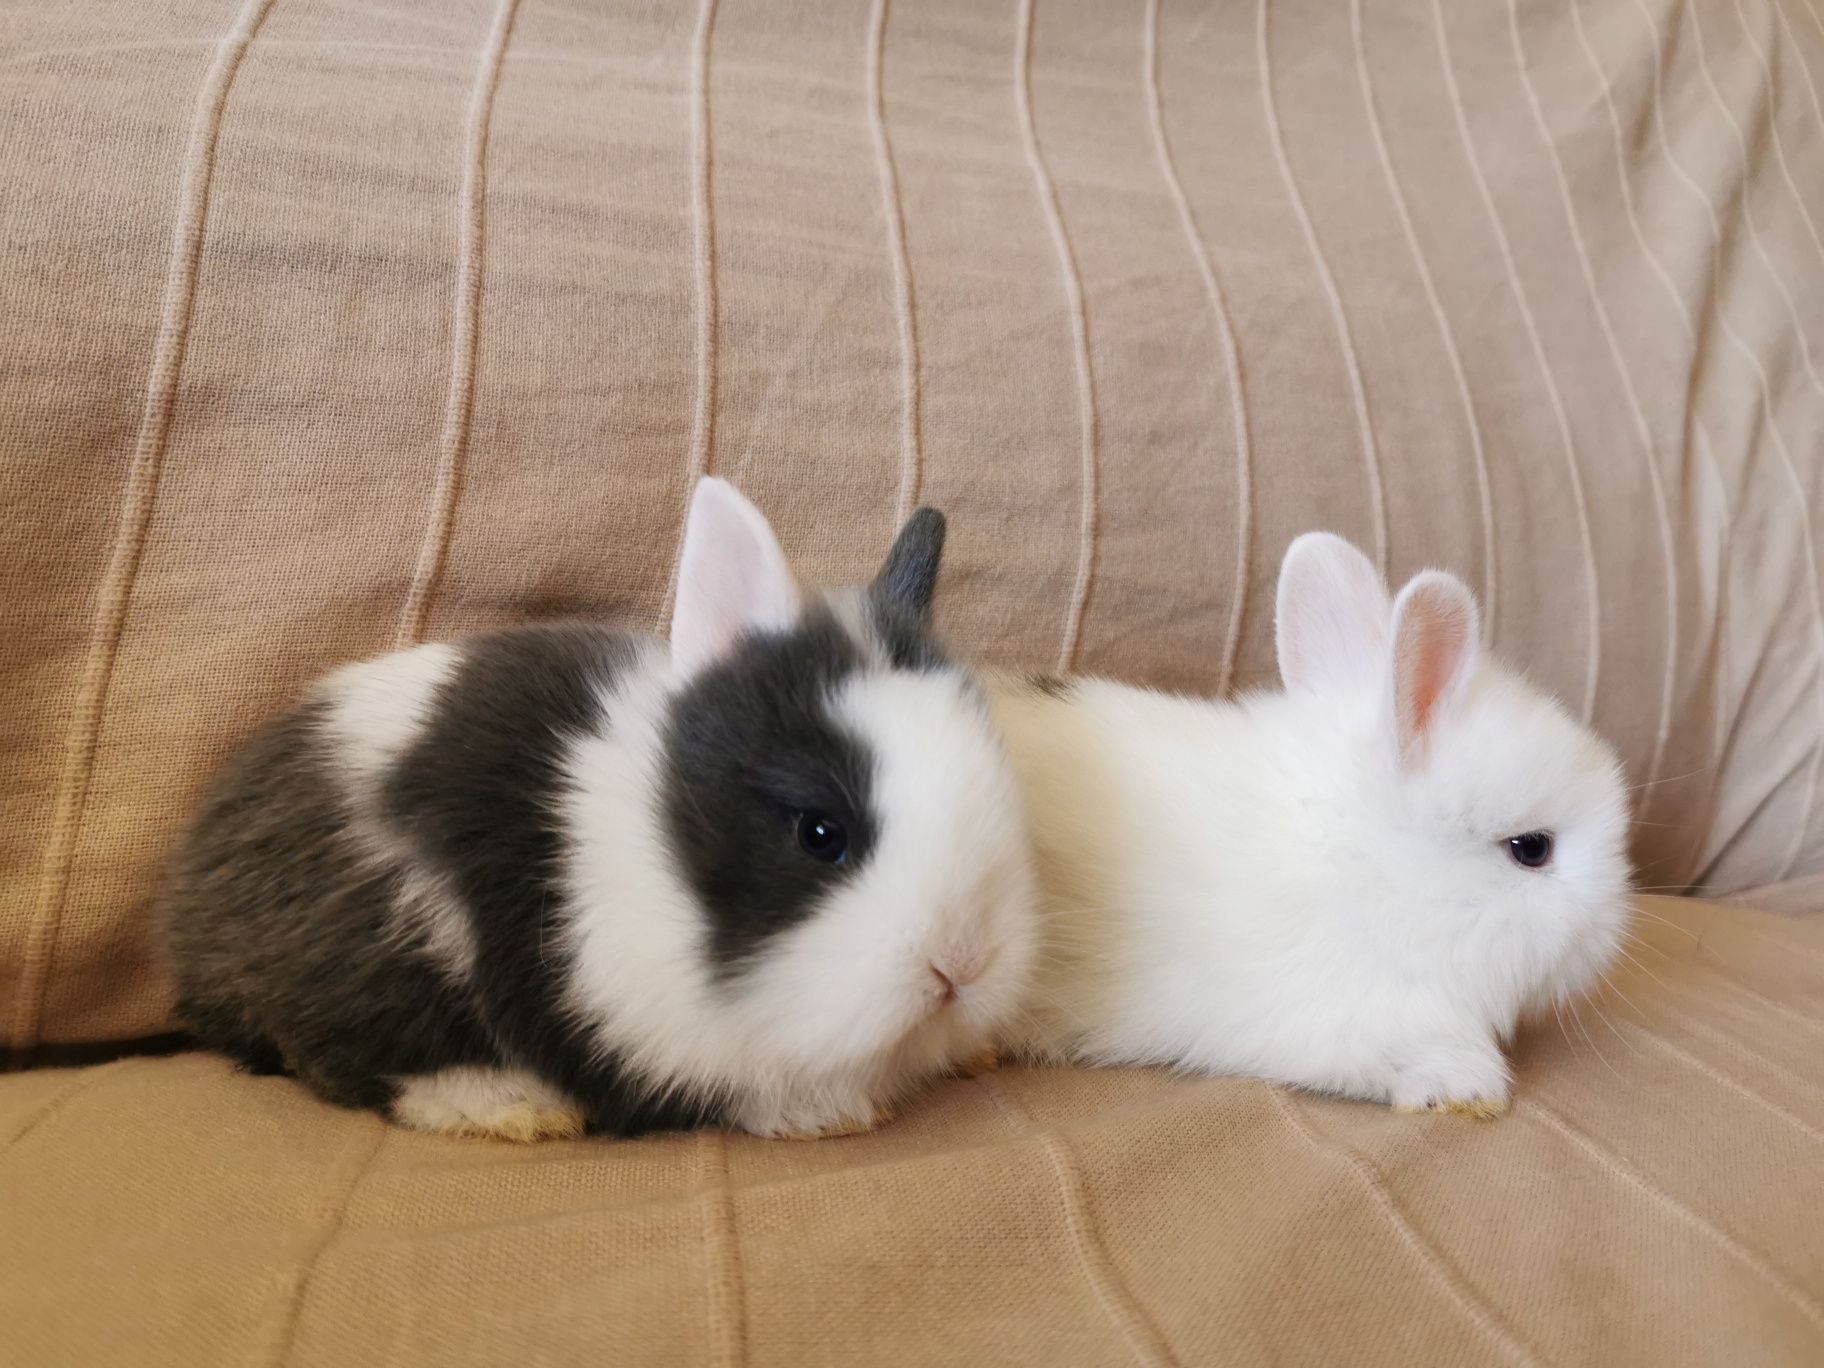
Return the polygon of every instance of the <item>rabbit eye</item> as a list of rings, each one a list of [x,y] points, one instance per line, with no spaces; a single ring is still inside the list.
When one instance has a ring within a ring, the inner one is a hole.
[[[1510,838],[1505,843],[1512,859],[1519,865],[1528,869],[1539,869],[1550,863],[1554,848],[1554,836],[1548,831],[1533,831]]]
[[[815,810],[804,810],[797,815],[796,836],[802,850],[816,860],[839,865],[847,857],[848,837],[843,827],[825,814]]]

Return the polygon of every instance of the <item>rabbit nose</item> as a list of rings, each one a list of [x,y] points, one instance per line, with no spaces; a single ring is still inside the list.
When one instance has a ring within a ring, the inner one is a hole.
[[[936,946],[936,952],[929,956],[929,965],[933,973],[941,982],[946,1002],[954,998],[959,990],[975,982],[982,977],[994,955],[993,949],[986,950],[971,940]]]
[[[933,962],[928,966],[939,987],[941,1002],[946,1003],[953,1001],[957,994],[957,987],[956,982]]]

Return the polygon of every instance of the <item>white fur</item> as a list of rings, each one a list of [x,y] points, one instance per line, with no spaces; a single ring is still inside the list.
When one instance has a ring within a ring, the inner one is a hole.
[[[1614,754],[1546,697],[1470,650],[1465,678],[1449,678],[1415,752],[1400,746],[1386,594],[1371,604],[1340,552],[1308,544],[1288,556],[1279,612],[1296,617],[1295,689],[1228,702],[1192,700],[1091,680],[1057,700],[1008,682],[992,686],[995,710],[1020,777],[1047,903],[1048,949],[1032,1002],[1033,1027],[1011,1042],[1041,1056],[1097,1062],[1160,1062],[1208,1072],[1249,1074],[1404,1106],[1505,1102],[1509,1075],[1499,1047],[1522,1015],[1585,991],[1615,954],[1627,913],[1626,800]],[[1552,866],[1528,871],[1510,861],[1503,839],[1542,827],[1557,833]],[[1312,553],[1334,558],[1313,574]]]
[[[388,1110],[395,1121],[410,1128],[446,1134],[497,1138],[525,1142],[547,1138],[580,1136],[585,1122],[574,1102],[534,1075],[518,1069],[477,1066],[459,1066],[399,1080],[399,1093]]]
[[[820,591],[820,600],[830,611],[844,631],[860,650],[870,666],[884,667],[889,663],[886,651],[879,637],[869,625],[869,610],[865,592],[859,589],[845,588]]]
[[[680,675],[688,677],[721,659],[745,633],[784,630],[797,618],[801,602],[798,585],[765,517],[729,483],[713,478],[702,478],[693,491],[679,563],[677,590],[670,634],[673,661]]]
[[[414,851],[380,818],[378,808],[383,780],[420,735],[435,706],[437,692],[455,672],[460,660],[459,648],[447,643],[432,643],[344,667],[326,678],[318,689],[329,705],[325,726],[332,755],[345,776],[356,809],[350,831],[375,855],[405,871],[394,911],[399,937],[421,944],[430,959],[459,983],[467,980],[475,954],[472,924],[453,892],[419,862]]]
[[[382,780],[418,736],[432,709],[437,691],[448,679],[460,661],[457,648],[447,643],[434,643],[346,666],[327,677],[319,688],[330,704],[328,724],[334,739],[334,753],[355,787],[364,797]]]
[[[1276,649],[1282,681],[1288,691],[1324,692],[1368,676],[1384,659],[1389,628],[1386,591],[1378,571],[1356,548],[1333,534],[1318,532],[1297,537],[1284,555],[1276,596]]]
[[[874,668],[854,676],[831,705],[879,760],[873,791],[879,823],[877,842],[858,878],[804,921],[769,943],[755,964],[732,982],[717,982],[706,954],[707,926],[667,847],[657,803],[664,709],[679,680],[656,645],[605,696],[606,731],[578,741],[569,766],[572,788],[562,810],[571,845],[567,889],[574,912],[568,934],[576,966],[569,1002],[603,1047],[637,1072],[692,1094],[728,1101],[742,1126],[761,1134],[809,1133],[870,1122],[915,1083],[985,1046],[1020,997],[1034,940],[1032,875],[1012,776],[981,701],[955,671],[914,674]],[[933,963],[959,984],[957,1001],[945,1007]]]

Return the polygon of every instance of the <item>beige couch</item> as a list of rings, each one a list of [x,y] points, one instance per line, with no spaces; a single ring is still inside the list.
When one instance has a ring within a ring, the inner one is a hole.
[[[0,1364],[1484,1362],[1815,1364],[1824,1360],[1824,617],[1817,545],[1824,490],[1824,27],[1811,0],[1215,4],[1180,0],[610,3],[606,0],[0,0],[0,1042],[25,1069],[0,1076]],[[1439,561],[1483,592],[1497,645],[1620,745],[1639,790],[1641,883],[1712,898],[1644,898],[1640,948],[1599,1003],[1521,1038],[1517,1111],[1495,1124],[1411,1117],[1236,1080],[1020,1069],[946,1086],[877,1134],[802,1146],[714,1134],[517,1148],[413,1136],[202,1056],[100,1058],[172,1024],[143,912],[150,877],[207,768],[312,673],[395,643],[569,611],[651,628],[658,623],[690,478],[706,469],[739,480],[815,574],[859,574],[912,502],[945,506],[954,530],[940,617],[954,645],[994,664],[1089,670],[1207,692],[1270,678],[1272,567],[1293,533],[1325,525],[1361,541],[1398,577]]]

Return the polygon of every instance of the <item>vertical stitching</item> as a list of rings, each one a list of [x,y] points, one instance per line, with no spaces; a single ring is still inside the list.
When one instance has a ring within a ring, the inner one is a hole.
[[[1601,617],[1598,570],[1583,474],[1567,414],[1517,268],[1513,250],[1477,155],[1449,48],[1441,0],[1432,0],[1432,14],[1440,58],[1456,126],[1478,193],[1494,233],[1504,269],[1548,395],[1568,469],[1585,565],[1587,634],[1586,677],[1581,717],[1587,725],[1593,717],[1600,671]]]
[[[1780,1293],[1817,1326],[1824,1329],[1824,1308],[1780,1274],[1766,1257],[1748,1247],[1660,1187],[1554,1111],[1534,1100],[1524,1098],[1517,1109],[1546,1126],[1600,1167],[1685,1224],[1700,1232]]]
[[[1814,365],[1810,343],[1787,282],[1772,260],[1752,215],[1748,187],[1744,184],[1737,199],[1750,244],[1772,279],[1781,298],[1799,345],[1801,361],[1814,392],[1824,397],[1824,383]],[[1819,720],[1815,729],[1807,785],[1805,816],[1795,827],[1778,879],[1788,878],[1815,819],[1821,762],[1824,762],[1824,641],[1820,642],[1818,671]],[[1708,59],[1699,15],[1694,7],[1690,7],[1691,27],[1700,71],[1716,105],[1735,135],[1744,167],[1748,166],[1749,150],[1744,131],[1715,80]],[[1785,173],[1785,161],[1775,121],[1769,114],[1769,130],[1776,157]],[[1794,476],[1799,510],[1809,530],[1810,515],[1802,486]],[[1768,106],[1773,100],[1771,68],[1762,62]],[[1799,193],[1788,172],[1785,180],[1796,198]],[[1715,211],[1706,195],[1704,205],[1716,223]],[[1769,426],[1773,425],[1771,402],[1768,404]]]
[[[307,1245],[278,1306],[278,1319],[273,1329],[270,1362],[278,1366],[286,1363],[292,1355],[305,1301],[322,1257],[340,1234],[355,1193],[376,1162],[387,1140],[390,1124],[373,1116],[370,1143],[357,1151],[329,1186],[325,1195],[331,1209],[324,1216],[318,1235]]]
[[[1809,339],[1802,325],[1799,312],[1787,281],[1772,259],[1752,214],[1749,191],[1745,183],[1735,198],[1739,206],[1750,244],[1776,286],[1799,344],[1802,364],[1814,393],[1824,396],[1824,382],[1815,366]],[[1733,133],[1741,154],[1740,165],[1745,172],[1750,163],[1750,152],[1745,132],[1715,79],[1709,63],[1697,11],[1691,9],[1691,26],[1700,72],[1716,106]],[[1777,155],[1781,152],[1776,125],[1769,115],[1769,133]],[[1762,63],[1762,75],[1771,83],[1771,69]],[[1772,92],[1769,84],[1766,102],[1771,108]],[[1799,193],[1788,176],[1788,184],[1795,196]],[[1714,219],[1715,213],[1706,194],[1705,201]]]
[[[1762,1008],[1812,1033],[1824,1036],[1824,1025],[1801,1012],[1744,984],[1713,962],[1708,967],[1710,972],[1738,995],[1752,1001]]]
[[[1158,31],[1161,0],[1148,0],[1145,33],[1145,80],[1153,142],[1163,176],[1179,216],[1186,243],[1198,271],[1217,326],[1231,402],[1232,428],[1237,454],[1237,559],[1229,620],[1221,662],[1218,694],[1226,694],[1231,686],[1249,580],[1252,537],[1252,450],[1237,336],[1214,263],[1182,185],[1165,127],[1158,69]]]
[[[1643,0],[1636,0],[1636,6],[1649,28],[1655,55],[1650,67],[1655,126],[1666,163],[1703,207],[1711,228],[1712,268],[1710,275],[1710,291],[1716,323],[1756,372],[1765,424],[1794,495],[1808,575],[1814,642],[1814,678],[1818,709],[1808,773],[1803,820],[1795,824],[1789,848],[1774,881],[1788,878],[1815,817],[1821,762],[1824,758],[1824,591],[1820,590],[1818,558],[1805,489],[1778,423],[1767,374],[1756,352],[1731,326],[1720,301],[1721,224],[1708,195],[1675,155],[1665,126],[1659,67],[1661,47],[1659,27]]]
[[[1699,457],[1708,473],[1720,506],[1721,536],[1718,548],[1708,654],[1714,671],[1710,724],[1710,748],[1701,817],[1695,824],[1698,845],[1684,872],[1689,891],[1700,891],[1710,870],[1709,853],[1721,798],[1723,767],[1732,748],[1732,734],[1737,718],[1727,705],[1731,696],[1739,694],[1735,686],[1735,664],[1730,647],[1728,626],[1730,603],[1730,570],[1734,552],[1735,516],[1708,431],[1692,405],[1691,414]],[[1625,181],[1625,172],[1618,162],[1618,172]]]
[[[1799,47],[1797,38],[1786,17],[1780,0],[1771,0],[1770,8],[1775,16],[1788,48],[1792,51],[1794,64],[1798,67],[1810,94],[1813,109],[1822,133],[1824,131],[1824,106],[1821,102],[1809,65]],[[1820,31],[1824,34],[1824,24],[1820,24]],[[1738,2],[1738,13],[1742,13]],[[1815,11],[1812,16],[1816,21]]]
[[[883,67],[889,0],[876,0],[867,67],[871,124],[894,279],[901,360],[902,414],[902,466],[895,521],[903,523],[910,513],[919,494],[922,471],[922,408],[920,351],[904,213],[894,154],[886,122]]]
[[[402,649],[420,640],[448,553],[470,440],[479,342],[481,292],[485,249],[487,156],[492,109],[519,0],[499,0],[471,92],[465,135],[465,162],[461,187],[457,277],[452,306],[450,369],[440,445],[426,526],[414,572],[401,611],[396,643]]]
[[[1079,556],[1058,655],[1058,670],[1071,671],[1077,656],[1082,620],[1090,596],[1098,534],[1097,479],[1099,420],[1090,349],[1087,310],[1081,277],[1061,211],[1060,201],[1039,144],[1031,97],[1031,51],[1035,0],[1021,0],[1015,86],[1026,158],[1046,217],[1058,260],[1071,321],[1080,417],[1080,467]]]
[[[1799,210],[1821,262],[1824,262],[1824,243],[1802,193],[1792,175],[1778,130],[1779,95],[1774,68],[1767,52],[1760,45],[1753,32],[1740,0],[1735,0],[1735,9],[1748,47],[1754,54],[1762,73],[1768,113],[1767,126],[1770,140],[1781,175]],[[1722,96],[1712,80],[1711,86],[1720,104]],[[1816,109],[1816,92],[1813,88],[1813,101]],[[1807,84],[1811,79],[1806,71]],[[1824,114],[1819,118],[1824,124]]]
[[[1699,997],[1707,1007],[1709,999],[1704,999],[1705,985],[1680,981],[1663,985],[1673,1000],[1668,1005],[1676,1014],[1681,1030],[1695,1035],[1729,1054],[1747,1059],[1758,1069],[1776,1076],[1793,1091],[1824,1094],[1824,1086],[1800,1076],[1749,1045],[1735,1033],[1717,1028],[1701,1015],[1680,1009],[1679,999],[1689,996]],[[1716,974],[1726,985],[1735,986],[1724,975]]]
[[[1728,901],[1716,905],[1722,908],[1743,911],[1763,924],[1757,926],[1745,921],[1725,921],[1731,933],[1747,937],[1770,947],[1783,956],[1810,960],[1817,947],[1808,943],[1802,938],[1796,942],[1781,936],[1768,926],[1799,926],[1808,924],[1809,919],[1797,915],[1785,916],[1762,913],[1752,903]]]
[[[703,1194],[703,1243],[708,1282],[708,1295],[714,1362],[738,1366],[747,1360],[744,1290],[732,1189],[728,1178],[727,1137],[721,1130],[712,1128],[701,1132],[700,1147],[706,1179]]]
[[[1259,0],[1257,30],[1257,61],[1269,138],[1286,192],[1326,298],[1343,355],[1369,487],[1371,514],[1374,525],[1377,565],[1384,577],[1388,574],[1389,550],[1383,476],[1357,350],[1340,294],[1289,160],[1274,97],[1269,36],[1269,0]]]
[[[1824,18],[1821,18],[1817,10],[1813,5],[1811,0],[1803,0],[1807,12],[1814,24],[1819,30],[1821,36],[1824,36]]]
[[[1664,616],[1663,670],[1657,723],[1644,787],[1636,815],[1643,819],[1655,796],[1671,726],[1678,651],[1678,620],[1679,594],[1671,520],[1651,430],[1610,317],[1598,289],[1564,165],[1549,128],[1535,84],[1528,67],[1520,33],[1517,0],[1508,0],[1509,33],[1514,58],[1540,142],[1549,155],[1582,278],[1636,427],[1656,514],[1661,551]]]
[[[1806,86],[1820,131],[1824,133],[1824,105],[1820,101],[1819,93],[1808,62],[1779,0],[1771,0],[1770,7],[1792,53],[1793,62],[1799,70]],[[1810,0],[1806,0],[1806,10],[1820,34],[1824,36],[1824,22],[1812,6]],[[1814,759],[1814,771],[1812,781],[1813,803],[1817,790],[1816,758]],[[1748,23],[1738,0],[1737,8],[1745,29]],[[1788,172],[1788,183],[1796,197],[1798,193]],[[1812,225],[1814,243],[1818,241],[1818,230]],[[1806,210],[1807,224],[1811,226],[1810,214]],[[1785,171],[1785,158],[1781,155],[1782,170]],[[1821,662],[1824,662],[1824,647],[1821,645]],[[1768,80],[1771,85],[1772,77],[1770,63]],[[1820,737],[1820,746],[1824,748],[1824,737]],[[1802,195],[1799,202],[1804,211],[1804,203]],[[1791,866],[1790,860],[1786,868],[1789,874]],[[1824,663],[1819,668],[1824,672]]]
[[[1574,27],[1586,59],[1600,86],[1609,121],[1619,189],[1629,224],[1639,250],[1674,307],[1694,356],[1698,338],[1691,315],[1674,279],[1648,241],[1641,225],[1627,171],[1629,162],[1612,85],[1583,25],[1580,0],[1573,0],[1570,6]],[[1713,629],[1718,672],[1726,676],[1732,673],[1725,628],[1728,573],[1733,551],[1735,513],[1705,423],[1693,410],[1698,452],[1721,504],[1722,522],[1715,590],[1716,602]],[[1712,712],[1712,777],[1708,785],[1707,813],[1701,828],[1709,834],[1720,789],[1714,775],[1723,760],[1725,735],[1724,684],[1719,680]],[[1701,850],[1692,875],[1700,878],[1707,868]]]
[[[1151,1365],[1169,1365],[1177,1362],[1161,1334],[1129,1290],[1109,1259],[1090,1213],[1081,1168],[1063,1135],[1047,1127],[1036,1127],[1024,1107],[998,1079],[982,1074],[978,1079],[998,1107],[1019,1123],[1019,1129],[1041,1143],[1051,1167],[1065,1217],[1065,1225],[1081,1275],[1138,1362]]]
[[[1697,882],[1708,883],[1715,867],[1730,857],[1739,843],[1749,836],[1757,833],[1765,814],[1773,807],[1787,783],[1809,765],[1809,751],[1773,773],[1763,761],[1756,760],[1757,795],[1753,804],[1734,821],[1728,835],[1719,841],[1713,834],[1706,840],[1702,851],[1709,856]],[[1766,653],[1758,653],[1740,693],[1744,698],[1754,691],[1763,675],[1768,672]],[[1739,716],[1732,720],[1722,754],[1726,757],[1733,755],[1742,720]],[[1767,877],[1758,860],[1755,864],[1758,879]]]
[[[1701,1059],[1642,1023],[1624,1019],[1624,1024],[1662,1052],[1689,1069],[1743,1098],[1760,1106],[1771,1114],[1783,1120],[1815,1142],[1824,1142],[1824,1132],[1789,1110]]]
[[[1406,198],[1386,143],[1367,59],[1360,0],[1351,0],[1351,22],[1357,72],[1368,114],[1371,134],[1398,218],[1442,340],[1470,432],[1479,499],[1484,554],[1483,559],[1484,636],[1487,642],[1494,642],[1497,607],[1497,556],[1491,481],[1480,422],[1457,341],[1417,235]]]
[[[1523,1363],[1541,1363],[1539,1356],[1506,1325],[1502,1317],[1484,1302],[1442,1254],[1424,1238],[1405,1216],[1380,1172],[1354,1149],[1319,1135],[1302,1116],[1287,1091],[1271,1083],[1262,1083],[1279,1114],[1314,1151],[1340,1159],[1355,1175],[1382,1216],[1465,1317],[1510,1360]]]
[[[105,1076],[118,1071],[128,1064],[147,1062],[143,1060],[124,1059],[81,1071],[69,1085],[56,1093],[35,1111],[0,1147],[0,1153],[9,1152],[24,1140],[27,1135],[59,1111],[79,1094],[87,1091]]]
[[[1079,1266],[1105,1312],[1116,1325],[1138,1362],[1149,1364],[1170,1364],[1176,1361],[1157,1330],[1142,1311],[1111,1264],[1089,1211],[1082,1173],[1074,1155],[1060,1135],[1047,1131],[1040,1136],[1058,1184],[1067,1224]]]
[[[1688,1014],[1680,1017],[1682,1028],[1695,1034],[1728,1053],[1746,1058],[1758,1068],[1779,1078],[1789,1088],[1797,1092],[1824,1093],[1824,1086],[1803,1077],[1771,1059],[1761,1051],[1751,1047],[1736,1035],[1713,1026],[1699,1017]],[[1692,990],[1687,986],[1681,985],[1687,993]]]
[[[152,513],[174,413],[196,295],[217,143],[229,94],[243,57],[274,0],[244,0],[230,29],[219,39],[195,103],[181,171],[165,286],[140,423],[126,481],[114,543],[101,582],[58,783],[36,910],[28,925],[19,966],[19,996],[13,1012],[11,1039],[20,1058],[39,1038],[43,1005],[60,925],[67,907],[75,852],[98,751],[99,737],[132,593],[149,534]]]
[[[697,482],[712,470],[717,392],[718,308],[713,189],[713,153],[711,115],[711,47],[718,0],[701,0],[693,46],[692,76],[693,178],[693,231],[696,313],[696,376],[688,480],[680,513],[663,613],[668,618],[674,604],[691,497]]]

